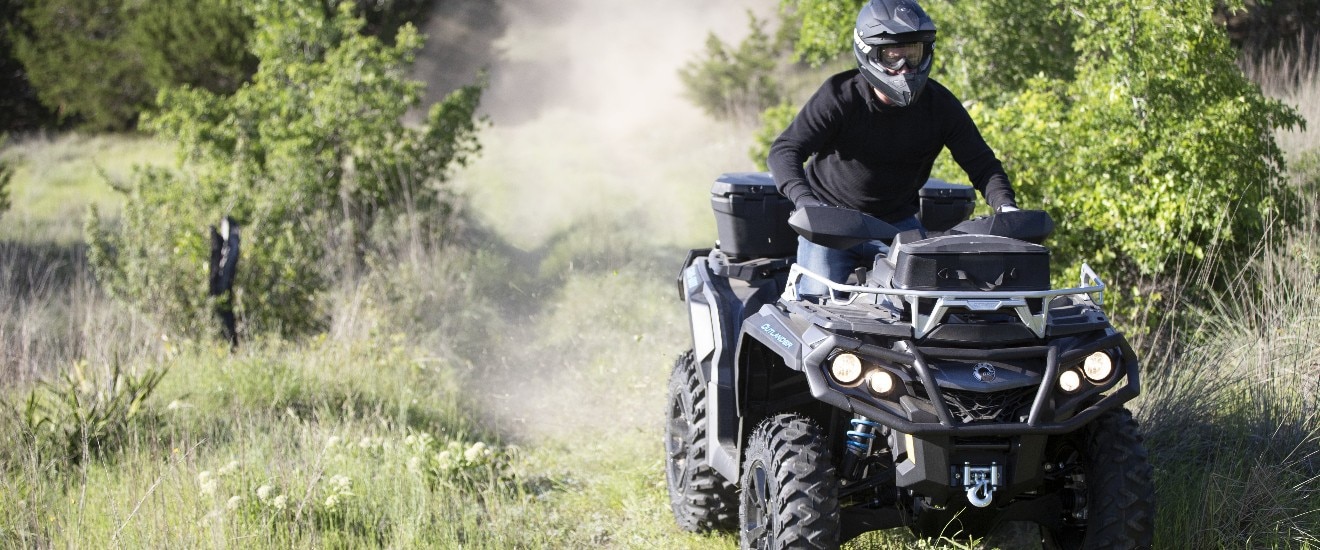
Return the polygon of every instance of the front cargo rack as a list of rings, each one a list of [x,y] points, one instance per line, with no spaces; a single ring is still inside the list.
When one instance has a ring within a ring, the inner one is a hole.
[[[1082,296],[1098,305],[1103,305],[1103,297],[1106,286],[1090,266],[1084,263],[1081,268],[1079,287],[1074,288],[1030,291],[912,290],[842,284],[831,281],[821,275],[795,264],[791,267],[782,299],[789,301],[801,301],[796,285],[803,276],[824,284],[830,292],[824,297],[825,305],[845,306],[857,303],[881,304],[889,297],[895,297],[906,303],[911,313],[911,321],[909,325],[915,338],[921,338],[939,326],[945,314],[955,307],[978,313],[1012,310],[1023,324],[1039,338],[1045,338],[1050,314],[1049,300],[1044,301],[1038,312],[1032,310],[1029,300],[1040,300],[1066,296]],[[919,302],[923,300],[935,300],[928,313],[923,313]]]

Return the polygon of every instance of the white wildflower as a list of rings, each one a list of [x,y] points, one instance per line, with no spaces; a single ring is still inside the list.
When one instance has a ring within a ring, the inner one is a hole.
[[[417,473],[421,472],[422,458],[418,456],[413,456],[408,459],[407,467],[410,472]]]
[[[339,502],[339,497],[335,494],[331,494],[326,497],[324,503],[325,509],[333,510],[336,508]]]
[[[231,511],[236,510],[242,505],[243,501],[243,497],[237,495],[232,497],[228,500],[226,504],[226,508]]]
[[[260,501],[266,502],[273,496],[275,491],[274,487],[267,485],[263,485],[258,488],[256,493]]]
[[[329,450],[329,448],[334,448],[340,444],[342,440],[339,436],[330,436],[326,442],[326,446]]]
[[[467,462],[472,463],[477,463],[482,461],[491,455],[492,451],[482,442],[476,442],[464,452],[464,457]]]
[[[271,502],[271,506],[278,510],[283,510],[287,508],[288,503],[288,499],[287,495],[282,494],[275,497]]]
[[[228,475],[232,473],[237,470],[240,465],[238,461],[234,460],[235,461],[231,461],[223,467],[219,469],[218,473],[222,476]]]
[[[435,455],[435,467],[441,471],[449,471],[457,469],[460,465],[451,452],[446,450]]]
[[[200,488],[200,493],[209,496],[214,494],[218,486],[218,480],[212,476],[211,471],[203,471],[198,474],[198,481]]]

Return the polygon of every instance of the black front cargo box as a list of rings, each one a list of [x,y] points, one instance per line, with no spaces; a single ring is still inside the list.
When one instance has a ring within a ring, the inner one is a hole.
[[[918,216],[924,228],[930,231],[945,231],[968,218],[973,211],[975,205],[976,191],[972,186],[954,184],[936,179],[929,179],[919,192],[920,210]]]
[[[1050,285],[1049,252],[1045,247],[1004,237],[980,235],[952,235],[932,238],[901,245],[897,249],[893,282],[897,288],[908,290],[1017,291],[1049,290]]]
[[[796,255],[797,236],[787,222],[793,208],[791,201],[779,194],[770,173],[761,172],[725,173],[714,182],[711,200],[716,220],[718,237],[718,248],[732,258],[776,258]]]

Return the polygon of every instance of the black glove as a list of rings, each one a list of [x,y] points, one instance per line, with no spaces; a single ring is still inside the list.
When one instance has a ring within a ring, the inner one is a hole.
[[[797,200],[794,206],[799,210],[805,207],[812,206],[829,206],[813,196],[808,195],[804,195]]]

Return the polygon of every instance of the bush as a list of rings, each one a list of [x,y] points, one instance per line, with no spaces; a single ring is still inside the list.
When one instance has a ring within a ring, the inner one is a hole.
[[[22,410],[23,425],[33,437],[38,454],[58,470],[83,463],[88,459],[104,457],[121,443],[130,425],[140,418],[145,400],[149,397],[166,373],[166,369],[150,369],[138,374],[124,372],[118,362],[100,372],[89,368],[85,362],[77,362],[59,378],[31,391]]]
[[[144,309],[161,314],[171,328],[192,335],[209,333],[211,304],[206,294],[209,251],[208,226],[229,215],[242,226],[242,254],[232,302],[242,332],[276,332],[290,336],[320,329],[326,321],[321,293],[335,266],[353,269],[373,228],[403,218],[417,235],[433,235],[445,229],[454,199],[443,184],[450,170],[477,152],[475,112],[483,85],[462,87],[430,110],[425,126],[405,127],[402,116],[419,102],[423,84],[407,79],[407,68],[422,39],[411,25],[402,26],[391,47],[378,38],[361,34],[364,20],[354,15],[352,3],[339,1],[328,15],[315,0],[292,2],[255,0],[245,7],[257,26],[250,45],[261,66],[251,81],[229,96],[189,87],[166,90],[160,96],[161,114],[146,119],[145,126],[181,144],[182,164],[175,170],[142,170],[125,190],[128,196],[121,227],[113,231],[93,219],[88,228],[92,266],[111,292]]]
[[[713,33],[707,36],[705,56],[691,61],[680,70],[679,75],[685,87],[688,98],[712,117],[727,120],[754,120],[759,112],[779,103],[783,96],[783,89],[775,72],[778,62],[778,49],[764,29],[767,23],[748,12],[749,36],[736,48],[729,46]]]

